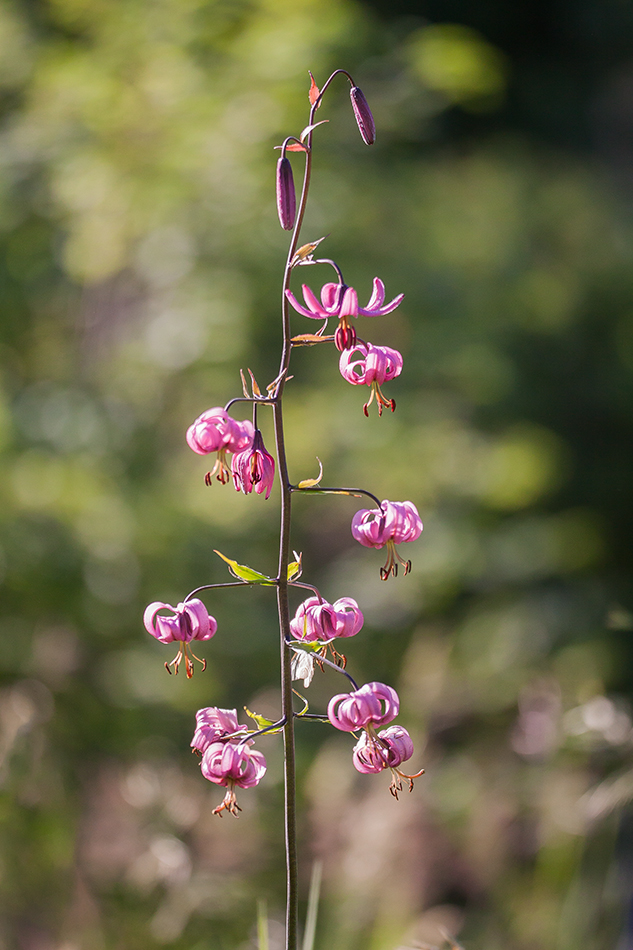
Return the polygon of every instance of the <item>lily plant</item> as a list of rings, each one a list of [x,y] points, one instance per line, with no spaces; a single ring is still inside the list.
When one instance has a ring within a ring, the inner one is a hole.
[[[399,564],[407,575],[412,565],[397,552],[396,546],[418,539],[423,527],[414,502],[381,501],[365,488],[322,487],[320,477],[292,483],[288,469],[283,418],[283,401],[293,350],[298,346],[333,345],[343,379],[352,384],[370,386],[370,396],[363,409],[366,416],[374,398],[378,409],[395,410],[395,399],[386,397],[380,388],[400,375],[404,364],[399,351],[362,340],[357,334],[358,317],[379,317],[396,310],[405,295],[399,294],[386,304],[385,284],[376,276],[368,303],[361,308],[356,290],[346,284],[337,262],[315,256],[323,238],[299,245],[309,191],[315,131],[324,124],[314,118],[334,78],[342,75],[349,81],[352,110],[364,143],[375,143],[375,123],[368,103],[349,73],[339,68],[319,89],[311,73],[309,121],[299,136],[289,135],[282,144],[276,172],[277,209],[282,229],[292,232],[282,279],[281,312],[283,339],[278,376],[262,393],[251,371],[250,388],[242,374],[243,395],[230,399],[225,406],[205,409],[186,431],[186,442],[195,453],[217,457],[204,479],[209,486],[214,478],[240,492],[270,495],[276,477],[279,481],[281,513],[277,574],[271,578],[216,551],[228,565],[234,581],[204,585],[189,593],[176,607],[157,601],[148,606],[143,617],[146,630],[160,642],[178,644],[178,655],[164,666],[176,675],[183,660],[187,677],[194,675],[194,659],[206,666],[191,650],[191,640],[207,641],[217,633],[218,624],[198,595],[220,587],[262,585],[275,589],[279,624],[281,708],[275,721],[249,713],[256,729],[238,722],[237,711],[210,706],[197,711],[192,747],[199,756],[202,777],[227,790],[213,814],[239,815],[237,792],[257,785],[267,772],[265,756],[253,747],[256,740],[281,732],[284,745],[286,888],[286,950],[298,950],[298,900],[295,751],[295,725],[302,719],[319,719],[355,737],[351,762],[360,773],[391,773],[390,791],[396,799],[405,782],[410,791],[422,770],[409,774],[400,768],[413,754],[413,744],[406,728],[392,723],[399,713],[400,701],[394,688],[376,681],[359,686],[347,670],[345,657],[335,649],[335,641],[358,635],[365,621],[357,601],[344,594],[330,604],[315,587],[300,580],[303,562],[291,549],[292,500],[296,492],[368,497],[377,507],[359,510],[351,520],[351,536],[363,546],[387,550],[387,562],[379,569],[382,581],[397,575]],[[307,699],[298,711],[293,681],[300,680],[308,687],[316,670],[326,666],[345,676],[351,688],[332,697],[326,711],[308,713]],[[319,297],[304,283],[302,305],[289,288],[294,269],[308,265],[322,265],[335,270],[336,280],[323,283]],[[258,424],[258,410],[272,411],[276,460],[266,448]],[[323,322],[316,332],[291,333],[291,312]],[[298,202],[288,153],[300,153],[303,159],[303,184]],[[311,592],[291,617],[288,593],[292,587]],[[252,422],[236,420],[229,412],[236,403],[252,405]],[[336,321],[334,332],[328,333],[330,321]]]

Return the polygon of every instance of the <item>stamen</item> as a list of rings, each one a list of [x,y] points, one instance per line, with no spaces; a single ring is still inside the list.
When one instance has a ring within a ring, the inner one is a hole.
[[[242,810],[238,804],[235,795],[234,786],[233,782],[229,780],[227,787],[227,791],[221,804],[214,809],[213,808],[212,814],[222,817],[222,812],[226,810],[235,817],[239,817],[238,813]]]
[[[330,642],[329,647],[332,655],[336,664],[339,668],[344,670],[346,668],[347,660],[345,655],[337,652]]]
[[[392,575],[397,578],[398,566],[395,559],[397,556],[400,561],[399,555],[398,557],[393,540],[388,540],[387,542],[388,556],[387,561],[383,568],[380,569],[380,578],[385,581]]]

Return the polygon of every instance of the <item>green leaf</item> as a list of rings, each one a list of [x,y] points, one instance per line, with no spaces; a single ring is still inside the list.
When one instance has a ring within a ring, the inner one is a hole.
[[[271,735],[282,732],[283,726],[272,729],[268,728],[274,725],[274,721],[251,711],[244,705],[244,709],[246,713],[257,725],[259,729],[269,729],[268,734]]]
[[[253,583],[257,583],[269,585],[274,585],[275,583],[273,579],[253,569],[246,565],[241,565],[236,561],[229,558],[216,549],[213,549],[215,553],[228,564],[230,573],[238,579]]]
[[[244,706],[244,709],[249,718],[250,718],[257,724],[258,728],[266,728],[273,725],[274,721],[267,718],[248,709],[248,707]]]
[[[317,461],[319,465],[319,475],[315,478],[311,478],[305,479],[299,482],[297,488],[309,488],[317,486],[321,480],[323,476],[323,467],[321,461],[317,456]]]
[[[291,581],[299,578],[302,573],[302,554],[295,551],[293,550],[296,560],[288,564],[288,580]]]

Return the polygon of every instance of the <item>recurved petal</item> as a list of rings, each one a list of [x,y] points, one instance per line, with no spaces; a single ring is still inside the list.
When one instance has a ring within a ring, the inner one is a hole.
[[[385,288],[384,284],[380,278],[375,277],[373,281],[373,290],[369,301],[365,309],[370,310],[374,310],[381,307],[383,305],[385,296]]]
[[[318,309],[315,311],[307,309],[298,302],[290,290],[285,291],[287,298],[294,309],[303,316],[314,319],[322,319],[329,315],[325,312],[308,287],[304,284],[303,288],[304,296],[307,300],[306,290],[308,294],[315,302]]]
[[[149,633],[161,642],[170,642],[176,639],[173,628],[167,623],[160,624],[158,621],[170,621],[177,628],[177,620],[175,617],[171,618],[157,617],[158,611],[165,609],[176,613],[176,609],[170,605],[160,602],[153,602],[145,609],[143,620],[145,628]]]
[[[358,298],[357,294],[354,288],[348,287],[344,294],[339,313],[339,317],[346,317],[350,316],[357,317],[359,313]]]
[[[183,605],[184,609],[188,612],[192,621],[192,639],[203,640],[207,640],[213,637],[217,630],[217,622],[208,612],[204,604],[198,598],[194,598]]]
[[[365,316],[382,316],[390,313],[398,307],[404,297],[404,294],[400,294],[389,303],[389,304],[371,309],[369,307],[365,308],[359,308],[358,314]]]
[[[327,283],[322,287],[321,294],[321,298],[322,304],[326,311],[332,315],[338,311],[339,301],[343,291],[343,285],[335,283]]]

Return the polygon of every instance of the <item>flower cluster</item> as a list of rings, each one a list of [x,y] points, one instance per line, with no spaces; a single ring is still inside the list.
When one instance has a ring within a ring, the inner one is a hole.
[[[289,379],[292,346],[333,340],[339,354],[339,372],[350,385],[370,387],[363,409],[365,416],[374,400],[380,417],[385,407],[394,412],[396,400],[387,398],[380,387],[401,375],[404,357],[395,349],[361,340],[354,329],[357,318],[387,316],[401,304],[403,293],[386,302],[384,283],[376,276],[368,303],[361,307],[356,289],[347,285],[335,261],[316,261],[313,254],[324,238],[297,246],[310,176],[313,131],[322,123],[313,121],[323,95],[337,69],[320,92],[312,78],[310,122],[299,138],[290,135],[283,143],[276,173],[277,211],[282,228],[293,231],[284,279],[285,289],[294,266],[328,263],[335,269],[338,281],[323,284],[319,299],[307,285],[303,284],[303,304],[286,288],[283,311],[284,348],[279,375],[263,396],[252,373],[251,396],[242,373],[244,396],[203,412],[186,431],[188,447],[201,456],[216,453],[216,461],[204,481],[232,482],[237,492],[271,495],[276,462],[266,449],[256,418],[264,406],[272,407],[281,480],[282,527],[278,576],[271,577],[222,555],[238,583],[208,584],[196,590],[175,607],[159,601],[148,605],[144,615],[145,629],[161,643],[178,643],[178,655],[164,667],[177,673],[183,658],[187,677],[193,676],[194,660],[207,665],[191,651],[191,641],[212,639],[219,625],[195,593],[213,587],[259,584],[277,590],[284,667],[292,650],[291,676],[309,686],[316,665],[337,668],[346,675],[355,689],[332,697],[326,716],[335,729],[354,734],[353,764],[360,773],[392,772],[391,793],[397,798],[405,779],[411,789],[418,774],[406,775],[400,768],[413,755],[413,743],[405,728],[393,723],[401,704],[394,688],[375,681],[358,688],[345,669],[346,659],[332,646],[335,640],[353,637],[361,631],[365,620],[356,600],[345,596],[329,604],[313,586],[299,583],[301,556],[289,566],[287,554],[291,492],[306,490],[358,496],[354,489],[318,488],[321,476],[291,485],[288,478],[281,413],[284,385]],[[198,710],[191,747],[199,757],[202,776],[226,789],[224,800],[212,813],[239,815],[235,789],[256,787],[266,772],[266,758],[252,746],[259,734],[291,730],[295,718],[307,715],[307,704],[301,713],[295,712],[285,671],[282,677],[282,716],[274,723],[254,713],[248,713],[262,727],[253,732],[238,722],[236,710],[208,707]],[[365,547],[387,548],[387,560],[379,575],[384,580],[397,573],[399,563],[407,575],[412,565],[396,552],[396,545],[416,540],[424,527],[413,502],[375,501],[379,508],[357,511],[351,522],[352,537]],[[351,103],[361,137],[368,146],[375,141],[375,124],[366,99],[348,73]],[[288,337],[288,306],[307,318],[324,321],[317,333]],[[305,152],[306,170],[301,198],[297,203],[292,168],[286,152]],[[313,593],[298,606],[293,619],[288,618],[288,587],[305,587]],[[227,410],[236,402],[252,403],[253,422],[235,420]],[[330,317],[338,322],[333,336],[323,336]],[[294,782],[289,765],[286,772],[287,788]]]
[[[413,755],[413,744],[407,730],[396,724],[376,734],[377,728],[392,721],[399,712],[399,697],[393,688],[378,682],[371,682],[348,694],[340,694],[332,698],[328,706],[328,717],[331,724],[341,731],[352,732],[363,730],[353,751],[353,764],[358,771],[364,773],[378,773],[389,767],[392,774],[391,793],[397,798],[402,788],[402,778],[409,782],[409,790],[413,789],[413,780],[423,774],[423,769],[412,775],[406,774],[398,767]]]
[[[187,430],[186,440],[190,448],[198,454],[205,455],[217,451],[217,459],[213,468],[205,477],[209,484],[214,474],[223,485],[229,480],[230,474],[226,459],[226,453],[238,453],[252,444],[254,433],[253,425],[249,421],[240,422],[233,419],[222,407],[216,407],[203,412]]]
[[[236,797],[235,787],[248,788],[258,785],[266,771],[266,760],[262,753],[251,749],[253,740],[246,738],[248,732],[247,727],[238,725],[236,710],[228,710],[215,707],[206,707],[196,713],[196,729],[191,744],[192,748],[201,755],[201,772],[206,779],[227,789],[223,802],[213,810],[213,814],[221,815],[224,810],[237,817],[240,810]]]
[[[253,489],[258,493],[266,492],[266,498],[269,497],[274,477],[275,464],[273,458],[265,449],[261,432],[248,421],[241,422],[233,419],[223,408],[216,407],[203,412],[188,429],[186,439],[189,446],[198,454],[205,455],[217,451],[217,459],[213,468],[204,479],[209,485],[214,474],[221,483],[225,484],[232,474],[235,489],[249,495]],[[230,471],[226,459],[227,453],[234,453]]]
[[[206,661],[196,656],[188,645],[191,640],[207,640],[212,638],[217,630],[217,622],[208,612],[205,606],[199,599],[194,598],[184,603],[179,603],[176,607],[160,602],[150,603],[144,613],[144,626],[149,633],[162,643],[181,642],[177,656],[169,664],[165,663],[166,671],[171,672],[170,667],[174,665],[174,673],[177,673],[181,662],[184,656],[187,676],[190,679],[194,671],[192,658],[201,663],[203,671],[206,667]],[[162,610],[172,611],[172,616],[164,616],[158,613]]]
[[[379,509],[362,509],[353,516],[351,526],[352,536],[363,546],[380,549],[386,545],[388,550],[387,561],[381,571],[381,578],[385,580],[392,574],[397,577],[398,561],[404,568],[405,576],[411,569],[411,560],[404,561],[395,550],[395,544],[413,541],[420,536],[423,526],[416,507],[411,501],[399,502],[384,500]]]

